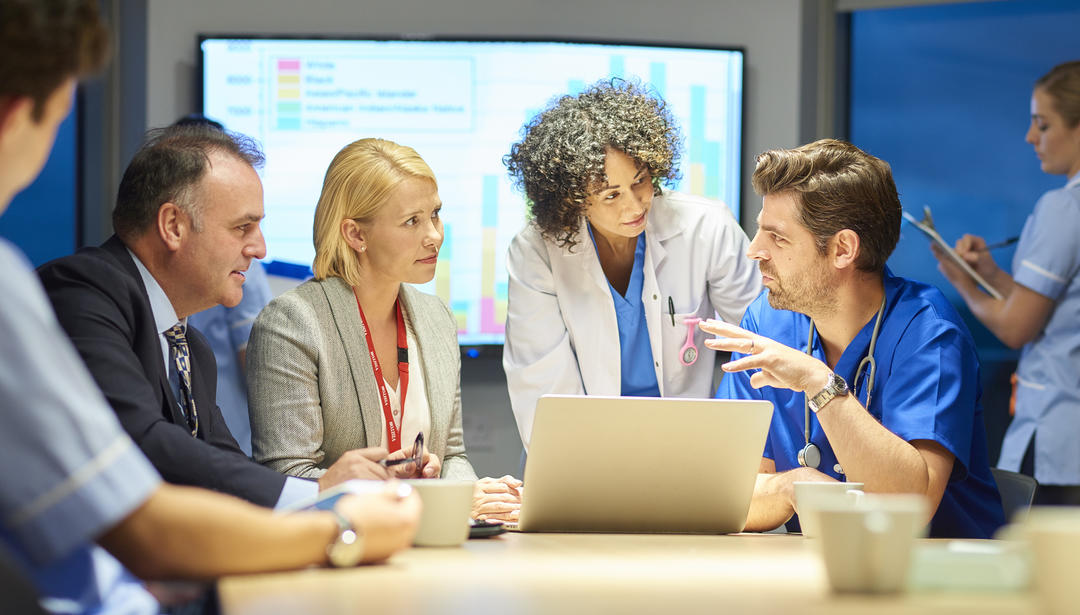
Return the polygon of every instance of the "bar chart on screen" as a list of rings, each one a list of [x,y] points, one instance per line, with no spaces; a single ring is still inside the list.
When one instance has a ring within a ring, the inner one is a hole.
[[[505,257],[511,240],[527,223],[528,211],[524,198],[511,184],[502,161],[525,124],[557,96],[578,93],[598,80],[619,77],[640,82],[665,100],[685,139],[680,177],[667,188],[718,198],[738,216],[743,74],[741,52],[729,50],[527,41],[228,39],[202,40],[204,114],[260,141],[267,156],[262,172],[267,216],[263,224],[268,261],[310,265],[314,256],[312,233],[313,214],[327,166],[339,149],[359,138],[380,137],[413,147],[434,170],[443,206],[444,239],[434,280],[420,288],[444,298],[455,316],[463,345],[502,343],[508,291]]]

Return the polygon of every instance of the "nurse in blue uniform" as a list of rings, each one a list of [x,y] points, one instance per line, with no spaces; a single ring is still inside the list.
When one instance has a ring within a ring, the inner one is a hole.
[[[1044,173],[1067,176],[1066,186],[1043,194],[1025,224],[1012,265],[1012,276],[997,266],[981,237],[966,234],[956,243],[956,251],[1005,297],[997,300],[981,291],[944,254],[936,253],[942,271],[959,292],[974,315],[1008,346],[1023,349],[1017,371],[1016,414],[1006,433],[998,466],[1032,475],[1040,482],[1036,504],[1080,505],[1080,79],[1080,60],[1057,66],[1036,82],[1031,101],[1031,122],[1025,139],[1035,150]]]
[[[537,400],[546,393],[624,396],[709,397],[713,386],[715,353],[702,352],[705,335],[696,326],[699,321],[717,316],[736,323],[761,289],[756,265],[744,257],[749,241],[727,206],[719,201],[662,189],[676,177],[681,137],[663,100],[628,82],[598,83],[578,95],[561,97],[530,122],[504,162],[529,202],[531,220],[511,242],[507,263],[509,281],[504,363],[513,413],[527,449]]]
[[[884,264],[899,238],[900,204],[888,165],[847,143],[826,139],[792,150],[774,150],[760,155],[752,181],[764,198],[758,229],[748,255],[758,261],[767,289],[748,309],[740,326],[707,321],[701,328],[720,337],[705,345],[733,353],[716,396],[724,398],[768,400],[775,406],[748,521],[748,529],[769,530],[785,522],[796,512],[792,484],[796,481],[862,481],[867,492],[925,494],[931,513],[929,534],[934,537],[989,538],[1004,521],[1000,499],[990,471],[980,400],[979,367],[973,340],[955,310],[936,288],[893,275]]]

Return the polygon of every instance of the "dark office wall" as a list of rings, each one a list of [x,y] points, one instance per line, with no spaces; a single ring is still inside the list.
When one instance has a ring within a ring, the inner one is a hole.
[[[1064,185],[1065,177],[1043,175],[1033,149],[1023,140],[1030,121],[1030,97],[1033,82],[1057,63],[1080,58],[1080,3],[1061,0],[1025,0],[855,12],[851,22],[850,138],[852,142],[891,163],[904,208],[919,217],[924,204],[932,207],[935,224],[947,241],[954,241],[965,232],[984,236],[989,243],[1018,235],[1037,198],[1047,190]],[[984,399],[992,458],[996,458],[1007,422],[1008,375],[1014,370],[1017,353],[1006,348],[974,318],[939,271],[923,236],[905,226],[901,241],[889,264],[895,273],[929,282],[941,288],[963,314],[978,343],[984,378]],[[1013,248],[995,251],[997,263],[1010,271]]]

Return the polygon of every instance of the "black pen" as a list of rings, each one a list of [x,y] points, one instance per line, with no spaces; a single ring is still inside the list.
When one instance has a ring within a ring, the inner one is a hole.
[[[675,319],[675,312],[673,300],[670,295],[668,298],[668,304],[671,321],[673,327],[676,326]]]
[[[992,244],[987,245],[979,251],[987,251],[1009,246],[1019,241],[1020,237],[1018,236],[1014,236],[1006,239],[1002,241]]]

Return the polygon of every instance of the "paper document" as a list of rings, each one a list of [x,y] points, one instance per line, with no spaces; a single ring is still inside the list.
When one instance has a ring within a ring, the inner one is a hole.
[[[994,288],[965,261],[961,258],[951,246],[946,243],[934,227],[929,206],[924,206],[924,219],[920,221],[905,211],[902,212],[903,217],[912,225],[923,233],[940,248],[980,286],[989,294],[996,299],[1003,299],[1003,295]]]

